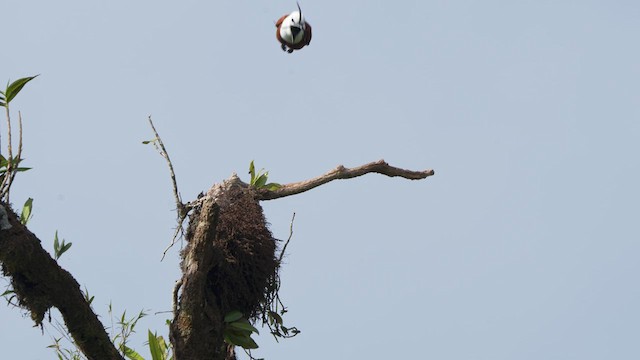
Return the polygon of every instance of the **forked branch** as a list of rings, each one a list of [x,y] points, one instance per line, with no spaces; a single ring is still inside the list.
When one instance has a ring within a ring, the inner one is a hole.
[[[435,174],[434,170],[430,169],[422,171],[415,171],[403,169],[391,166],[383,160],[373,162],[354,168],[346,168],[341,165],[323,175],[307,180],[283,185],[279,188],[275,190],[262,189],[258,191],[258,196],[259,200],[271,200],[301,193],[309,190],[337,179],[348,179],[364,175],[370,173],[377,173],[391,177],[400,177],[411,180],[419,180]]]

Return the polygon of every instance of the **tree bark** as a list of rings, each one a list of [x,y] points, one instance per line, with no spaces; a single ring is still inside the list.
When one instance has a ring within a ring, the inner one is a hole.
[[[41,325],[46,312],[52,307],[56,307],[61,313],[67,328],[80,350],[91,360],[119,360],[123,359],[110,340],[102,324],[92,310],[89,304],[85,299],[79,285],[69,272],[61,268],[55,260],[42,248],[40,240],[23,225],[19,221],[15,213],[5,203],[0,203],[0,261],[3,275],[9,277],[19,305],[28,310],[37,325]]]
[[[224,342],[224,316],[232,311],[240,311],[246,319],[255,319],[265,298],[265,290],[277,270],[277,261],[275,257],[275,240],[267,228],[267,224],[253,188],[249,187],[235,176],[213,186],[190,215],[190,222],[186,238],[188,244],[182,252],[182,264],[181,292],[176,305],[170,335],[176,360],[195,360],[199,359],[226,360],[236,359],[233,348]]]
[[[399,168],[391,166],[383,160],[373,162],[354,168],[346,168],[341,165],[330,171],[322,175],[312,179],[284,185],[277,189],[272,191],[264,189],[259,191],[259,200],[271,200],[279,198],[298,194],[309,190],[334,180],[343,179],[348,179],[364,175],[370,173],[377,173],[391,177],[400,177],[411,180],[419,180],[435,174],[434,170],[414,171]]]

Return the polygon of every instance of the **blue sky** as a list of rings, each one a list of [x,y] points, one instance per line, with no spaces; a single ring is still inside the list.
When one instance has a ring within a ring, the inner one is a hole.
[[[299,196],[262,203],[275,237],[286,238],[292,212],[296,212],[295,232],[284,266],[282,296],[290,310],[285,320],[303,331],[298,337],[277,344],[266,333],[256,339],[262,347],[255,355],[269,359],[388,358],[463,359],[638,359],[640,232],[638,228],[640,125],[640,3],[631,1],[301,1],[301,6],[315,32],[310,46],[293,54],[282,53],[275,39],[274,20],[295,8],[295,2],[203,1],[18,1],[3,4],[3,35],[0,81],[41,73],[11,104],[24,115],[26,163],[34,169],[18,178],[11,198],[17,206],[29,197],[35,198],[31,228],[51,250],[55,230],[74,246],[60,261],[95,296],[94,307],[108,326],[107,305],[112,302],[116,312],[149,309],[151,313],[170,310],[172,284],[179,277],[177,248],[162,262],[158,261],[175,228],[172,194],[165,162],[143,141],[153,137],[145,119],[151,114],[173,160],[182,196],[186,201],[237,171],[244,179],[250,160],[269,170],[272,181],[287,183],[314,177],[340,164],[355,166],[383,158],[393,165],[414,169],[434,168],[437,175],[419,183],[373,175],[329,184]],[[53,359],[49,339],[16,309],[0,307],[2,358]],[[147,327],[162,332],[167,313],[145,317],[132,344],[141,350]]]

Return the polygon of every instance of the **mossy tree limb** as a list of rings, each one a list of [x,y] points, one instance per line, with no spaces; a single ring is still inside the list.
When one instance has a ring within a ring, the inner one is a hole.
[[[70,273],[60,267],[56,261],[42,248],[40,240],[24,226],[20,222],[16,214],[4,203],[0,203],[2,214],[11,226],[2,226],[0,233],[0,261],[3,275],[9,277],[19,305],[29,311],[32,319],[40,326],[46,313],[52,307],[57,308],[60,312],[67,328],[80,350],[91,360],[119,360],[123,359],[110,340],[102,324],[97,317],[86,300],[77,282]]]

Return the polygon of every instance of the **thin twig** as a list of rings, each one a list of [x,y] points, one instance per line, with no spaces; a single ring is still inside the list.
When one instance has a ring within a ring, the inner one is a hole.
[[[10,160],[12,157],[12,141],[11,124],[11,120],[10,115],[9,108],[8,104],[6,104],[7,116],[7,130],[8,128],[7,138],[8,146],[7,144],[8,150],[8,154],[9,166],[11,162]]]
[[[184,204],[179,193],[174,169],[168,153],[161,138],[154,125],[150,116],[147,118],[155,136],[155,140],[152,141],[160,155],[166,160],[170,173],[173,189],[174,197],[176,204],[178,225],[170,243],[164,251],[161,260],[162,261],[165,257],[169,249],[174,246],[178,238],[178,236],[183,230],[182,226],[192,207],[188,204]]]
[[[16,156],[17,161],[15,169],[13,165],[14,158],[12,158],[11,148],[12,148],[10,141],[10,148],[9,155],[10,159],[8,162],[7,176],[11,177],[10,178],[7,184],[6,193],[6,202],[9,203],[10,189],[14,181],[14,179],[18,171],[19,163],[21,161],[22,147],[22,142],[23,138],[22,133],[22,122],[21,113],[19,110],[18,114],[19,126],[19,141],[17,157]],[[9,166],[11,171],[9,173]],[[11,137],[9,134],[9,140]]]
[[[279,188],[275,190],[260,189],[258,193],[259,200],[271,200],[301,193],[309,190],[337,179],[348,179],[364,175],[370,173],[377,173],[392,177],[400,177],[412,180],[419,180],[434,175],[434,170],[431,169],[422,171],[412,171],[390,166],[383,160],[370,163],[354,168],[346,168],[341,165],[321,176],[308,180],[283,185]]]
[[[152,121],[151,116],[149,116],[148,119],[150,125],[155,135],[154,146],[156,142],[159,147],[158,151],[162,157],[166,160],[168,165],[172,182],[174,195],[178,213],[178,219],[182,219],[185,211],[186,211],[185,206],[182,202],[178,189],[175,174],[172,163],[160,136],[159,135]]]
[[[22,137],[23,131],[21,113],[22,112],[18,111],[19,127],[19,138],[18,155],[17,157],[19,161],[21,160],[22,146],[23,135]]]
[[[4,104],[7,119],[9,119],[10,118],[10,114],[9,105],[5,100],[5,106]],[[0,143],[0,150],[1,148],[1,141]]]
[[[292,237],[293,233],[293,226],[295,218],[295,213],[294,211],[290,224],[290,232],[289,236],[284,245],[280,253],[278,261],[278,265],[279,267],[281,263],[287,247]]]
[[[9,157],[11,157],[11,113],[9,110],[9,103],[5,101],[4,108],[7,114],[7,141],[9,144]]]
[[[167,253],[175,244],[177,242],[178,236],[183,230],[182,224],[183,224],[188,214],[188,211],[185,211],[183,214],[181,219],[178,219],[178,225],[175,231],[171,241],[170,243],[165,249],[162,256],[161,261],[163,261]]]
[[[7,164],[6,169],[0,185],[0,199],[4,199],[5,197],[6,191],[5,191],[8,180],[9,182],[10,176],[10,156],[8,153]],[[9,104],[5,102],[5,109],[8,127],[8,134],[9,140],[11,135],[10,119],[10,115]],[[8,202],[8,198],[6,201]],[[10,145],[10,140],[9,143]]]
[[[6,203],[10,203],[10,188],[12,183],[14,170],[13,167],[12,141],[11,120],[8,105],[6,103],[7,113],[7,145],[8,151],[7,166],[5,175],[7,179],[6,185],[4,196],[4,200]]]
[[[13,156],[12,135],[12,130],[10,114],[8,104],[5,104],[7,121],[7,142],[8,156],[6,159],[7,163],[5,173],[0,186],[0,196],[6,203],[10,203],[10,189],[16,174],[16,170],[20,161],[22,148],[22,123],[21,114],[19,111],[19,143],[17,161],[14,169],[14,164],[15,160]]]
[[[48,327],[43,327],[43,331],[46,331],[49,336],[55,343],[47,347],[52,347],[56,350],[58,355],[61,355],[65,357],[65,359],[71,359],[66,355],[73,353],[68,349],[61,349],[59,341],[63,339],[71,344],[75,349],[73,356],[78,356],[73,359],[87,359],[81,352],[78,346],[74,340],[69,336],[64,324],[60,323],[59,319],[53,319],[53,323],[49,318],[51,327],[59,333],[61,337],[57,339],[52,334]],[[68,353],[66,354],[61,350],[64,350]]]

